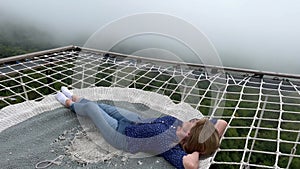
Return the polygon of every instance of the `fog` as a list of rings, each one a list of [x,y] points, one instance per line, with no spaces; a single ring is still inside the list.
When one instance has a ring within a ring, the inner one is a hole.
[[[167,0],[163,1],[155,0],[148,1],[130,0],[123,1],[119,0],[43,0],[0,0],[0,27],[5,26],[3,21],[15,22],[19,24],[27,24],[33,26],[51,33],[54,39],[61,45],[72,44],[83,46],[88,39],[98,30],[111,22],[123,17],[135,14],[152,12],[168,14],[182,19],[191,24],[205,34],[212,43],[216,49],[224,66],[228,66],[286,73],[300,74],[299,60],[300,50],[300,2],[296,0],[291,0],[287,1],[281,0],[204,0],[176,1]]]

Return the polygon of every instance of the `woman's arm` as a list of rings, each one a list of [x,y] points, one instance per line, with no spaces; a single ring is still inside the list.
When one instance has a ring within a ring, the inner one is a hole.
[[[226,128],[227,124],[228,123],[224,120],[217,120],[217,124],[216,122],[215,127],[216,128],[218,132],[220,137],[222,137]]]
[[[185,169],[198,169],[199,167],[199,152],[193,152],[192,154],[188,154],[183,157],[183,164]]]

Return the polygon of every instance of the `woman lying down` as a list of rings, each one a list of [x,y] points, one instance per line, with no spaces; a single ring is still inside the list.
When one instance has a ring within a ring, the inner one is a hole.
[[[62,92],[58,92],[55,97],[62,104],[80,116],[88,116],[93,122],[99,130],[106,141],[114,147],[129,153],[133,153],[143,152],[161,156],[166,160],[177,168],[194,169],[199,168],[199,156],[204,155],[209,155],[218,149],[220,142],[220,137],[222,136],[227,124],[226,121],[214,119],[209,120],[206,118],[194,119],[184,122],[171,116],[165,116],[154,119],[145,119],[141,117],[136,113],[110,105],[104,104],[99,104],[77,96],[72,94],[66,87],[61,87]]]

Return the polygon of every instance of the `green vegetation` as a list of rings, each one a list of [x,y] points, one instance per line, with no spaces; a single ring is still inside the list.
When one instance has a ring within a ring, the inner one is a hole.
[[[8,22],[1,22],[0,33],[0,58],[4,58],[6,57],[18,55],[32,52],[58,47],[54,42],[53,38],[47,33],[36,28],[32,26],[28,26],[20,24],[13,23],[6,21]]]
[[[280,128],[285,130],[279,132],[277,129],[279,123],[278,119],[281,115],[282,120],[300,120],[300,100],[299,96],[292,98],[284,97],[282,109],[285,111],[280,115],[280,108],[278,92],[264,89],[263,93],[274,95],[267,98],[267,103],[264,111],[256,108],[263,108],[263,103],[258,104],[259,95],[260,90],[246,86],[243,90],[241,86],[233,85],[229,85],[226,91],[226,95],[220,103],[221,107],[216,110],[215,114],[223,117],[226,121],[230,122],[230,127],[225,134],[225,138],[222,142],[221,147],[222,150],[230,150],[234,149],[237,151],[222,151],[216,154],[215,161],[226,162],[241,162],[243,155],[245,156],[244,161],[254,164],[271,166],[275,165],[276,155],[269,153],[258,152],[257,151],[276,152],[278,146],[281,153],[279,157],[279,167],[285,168],[288,163],[290,153],[295,144],[288,141],[296,141],[298,133],[293,131],[300,131],[300,126],[288,121],[281,122]],[[27,99],[32,100],[37,100],[42,99],[44,95],[52,94],[62,86],[71,85],[79,88],[82,87],[81,79],[85,76],[87,82],[93,79],[95,86],[110,86],[116,81],[116,86],[136,88],[148,91],[154,91],[169,96],[176,104],[182,100],[196,107],[205,115],[209,115],[213,109],[215,102],[216,93],[212,90],[213,87],[208,80],[197,81],[191,79],[188,84],[194,86],[187,89],[188,95],[183,95],[177,84],[182,80],[180,77],[174,77],[166,72],[161,72],[154,70],[140,70],[130,67],[122,67],[122,71],[116,71],[118,68],[114,63],[99,64],[98,73],[90,72],[86,74],[95,74],[95,77],[89,77],[85,74],[73,74],[73,70],[67,68],[75,68],[71,58],[66,62],[56,63],[56,66],[50,65],[30,70],[22,70],[20,73],[27,75],[22,77],[17,73],[0,77],[0,97],[9,97],[0,101],[0,109],[11,104],[21,103]],[[18,34],[3,35],[4,31],[0,29],[0,57],[4,57],[43,49],[52,45],[47,43],[35,46],[32,42],[29,37],[32,37],[29,32],[26,36]],[[239,165],[230,164],[232,165],[213,165],[212,168],[240,168]],[[300,159],[295,157],[292,161],[290,168],[295,169],[300,165]],[[277,140],[278,134],[282,142],[278,144],[272,140]],[[300,155],[300,147],[298,143],[296,153]],[[255,120],[253,117],[263,117],[262,121]],[[45,35],[41,33],[39,36],[32,36],[37,38]],[[245,149],[250,150],[255,150],[257,152],[244,151]],[[90,84],[83,84],[84,87],[90,87]],[[244,137],[251,136],[248,142]],[[266,100],[265,95],[260,100]],[[26,82],[26,86],[19,85]],[[77,73],[83,70],[76,70]],[[135,74],[128,74],[133,71]],[[252,125],[260,128],[251,127]],[[4,89],[6,86],[9,90]],[[259,139],[252,139],[255,137]]]

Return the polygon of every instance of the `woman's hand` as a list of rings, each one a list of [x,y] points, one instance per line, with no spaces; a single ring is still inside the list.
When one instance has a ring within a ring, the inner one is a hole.
[[[183,158],[183,164],[185,169],[198,169],[199,167],[199,152],[194,152],[191,154],[185,155]]]
[[[222,137],[227,126],[227,122],[224,120],[218,120],[216,124],[215,123],[215,128],[216,128],[218,132],[220,137]]]

